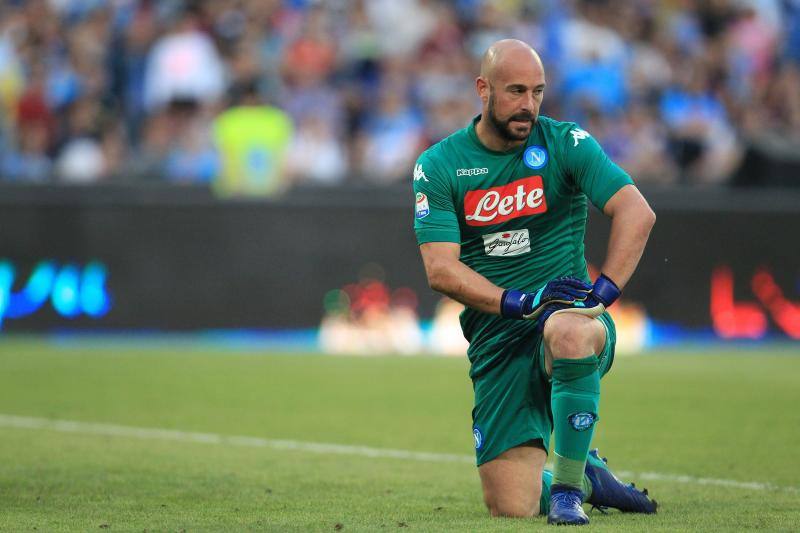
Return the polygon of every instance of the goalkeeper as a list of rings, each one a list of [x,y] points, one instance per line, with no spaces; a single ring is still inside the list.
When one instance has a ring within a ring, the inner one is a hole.
[[[538,115],[546,84],[543,66],[534,49],[519,40],[504,40],[493,44],[484,55],[476,87],[483,111],[471,124],[423,152],[414,169],[415,229],[430,286],[466,305],[460,322],[467,341],[474,390],[473,433],[485,503],[493,515],[521,517],[544,513],[552,524],[587,524],[582,502],[632,512],[655,513],[656,505],[646,494],[620,482],[589,447],[597,420],[601,378],[614,363],[615,325],[604,309],[613,304],[637,266],[656,217],[628,175],[607,157],[597,142],[577,125]],[[607,256],[600,276],[589,284],[583,246],[588,199],[612,220]],[[554,437],[554,469],[552,474],[544,470],[552,433]]]

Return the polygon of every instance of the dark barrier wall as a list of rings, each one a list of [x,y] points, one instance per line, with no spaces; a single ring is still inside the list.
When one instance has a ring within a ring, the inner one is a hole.
[[[5,278],[5,299],[14,299],[16,316],[12,316],[6,300],[2,328],[7,331],[36,331],[58,329],[133,329],[184,330],[218,328],[289,328],[318,326],[322,313],[322,299],[325,292],[357,281],[367,264],[380,264],[390,287],[410,286],[419,296],[422,317],[429,317],[438,298],[427,287],[412,230],[413,200],[410,189],[297,190],[281,200],[217,202],[203,189],[101,187],[97,188],[11,188],[0,188],[0,261],[0,292]],[[794,319],[800,337],[800,193],[789,191],[694,190],[675,192],[645,191],[659,218],[639,270],[625,292],[626,300],[641,304],[655,321],[709,330],[714,322],[736,334],[762,320],[769,332],[790,334]],[[609,226],[603,216],[593,212],[587,233],[587,256],[592,264],[601,265]],[[87,288],[85,309],[69,305],[84,281]],[[98,300],[101,292],[109,296],[106,310]],[[19,310],[23,298],[38,300]],[[93,277],[87,274],[87,265],[94,265]],[[41,267],[46,259],[51,270]],[[49,287],[50,295],[38,294]]]

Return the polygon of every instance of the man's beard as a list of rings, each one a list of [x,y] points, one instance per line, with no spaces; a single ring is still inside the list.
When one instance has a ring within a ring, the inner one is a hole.
[[[530,134],[530,130],[526,133],[518,133],[512,130],[510,126],[511,122],[516,120],[523,121],[531,121],[531,130],[537,121],[537,117],[524,112],[513,115],[504,121],[499,119],[495,112],[495,102],[494,95],[490,93],[488,105],[488,118],[496,131],[504,140],[510,142],[526,140]]]

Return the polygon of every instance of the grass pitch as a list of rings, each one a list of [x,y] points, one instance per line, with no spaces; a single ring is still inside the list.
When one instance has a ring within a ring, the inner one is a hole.
[[[473,444],[470,425],[471,391],[465,359],[384,357],[366,358],[232,352],[193,349],[135,348],[129,345],[59,345],[6,339],[0,343],[0,530],[7,531],[219,531],[259,530],[282,531],[527,531],[547,528],[543,518],[528,520],[490,519],[484,510],[475,467],[468,463]],[[749,351],[736,353],[666,353],[619,359],[603,383],[601,415],[595,442],[615,470],[628,471],[661,502],[657,516],[591,513],[591,530],[632,531],[797,530],[800,525],[800,461],[797,449],[800,426],[800,357],[787,353]],[[453,460],[371,457],[349,446],[454,454]],[[9,416],[126,426],[55,425],[27,429],[9,422]],[[158,434],[135,428],[159,428],[183,432]],[[314,447],[308,443],[333,443],[345,448]],[[225,436],[258,437],[253,440],[224,440]],[[273,439],[290,440],[280,450]]]

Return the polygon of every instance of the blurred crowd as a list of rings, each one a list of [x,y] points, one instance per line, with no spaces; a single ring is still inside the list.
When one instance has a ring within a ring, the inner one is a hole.
[[[208,183],[223,193],[270,193],[294,184],[389,183],[410,179],[412,163],[421,150],[466,124],[480,109],[473,85],[483,51],[497,38],[516,37],[533,44],[543,59],[549,81],[542,112],[557,119],[577,121],[600,141],[606,151],[638,180],[666,183],[723,183],[739,165],[745,144],[768,135],[800,146],[800,0],[212,0],[5,0],[0,6],[0,180],[16,182],[126,180]]]

